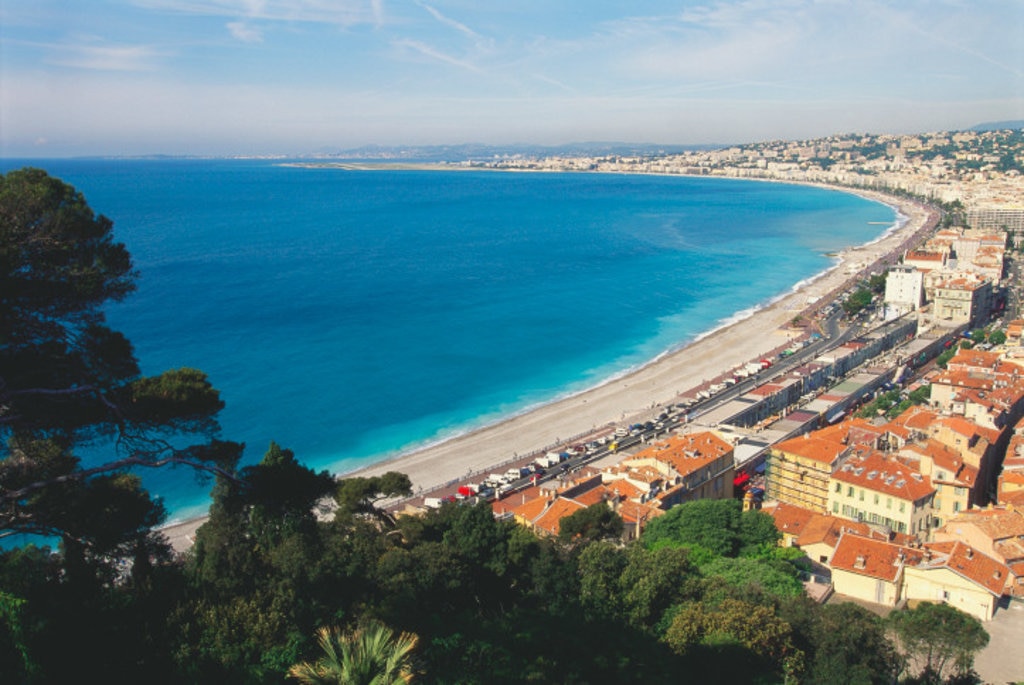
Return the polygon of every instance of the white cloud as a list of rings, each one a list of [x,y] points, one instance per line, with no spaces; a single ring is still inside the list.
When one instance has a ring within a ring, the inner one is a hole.
[[[156,60],[164,55],[151,46],[141,45],[116,45],[84,43],[49,44],[51,55],[44,61],[48,64],[79,69],[102,71],[150,71],[156,69]]]
[[[348,26],[366,23],[373,24],[382,20],[383,14],[379,0],[368,3],[364,0],[151,0],[133,0],[136,5],[142,7],[195,15],[238,17],[268,21],[327,23]]]
[[[477,48],[488,48],[492,46],[493,42],[462,23],[446,16],[434,7],[422,2],[416,3],[425,10],[436,20],[447,27],[451,28],[472,40]]]
[[[397,40],[393,43],[396,47],[409,49],[423,56],[473,72],[482,73],[483,71],[480,67],[471,62],[444,53],[426,44],[419,41],[408,39]]]
[[[252,43],[262,42],[263,38],[262,31],[245,22],[239,21],[226,23],[226,26],[233,37],[243,42]]]

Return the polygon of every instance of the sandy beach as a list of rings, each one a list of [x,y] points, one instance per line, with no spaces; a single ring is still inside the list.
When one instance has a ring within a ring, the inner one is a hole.
[[[604,428],[610,424],[629,420],[676,401],[728,370],[764,356],[800,335],[789,323],[800,314],[809,319],[815,308],[825,305],[852,282],[873,269],[879,260],[893,261],[922,233],[935,225],[937,214],[912,201],[859,190],[856,194],[895,207],[905,219],[904,224],[881,239],[862,246],[852,246],[838,255],[839,263],[829,271],[750,316],[722,328],[626,376],[481,429],[345,475],[373,475],[393,470],[408,474],[416,493],[477,473],[487,472],[493,466]],[[187,548],[202,518],[163,529],[176,551]]]

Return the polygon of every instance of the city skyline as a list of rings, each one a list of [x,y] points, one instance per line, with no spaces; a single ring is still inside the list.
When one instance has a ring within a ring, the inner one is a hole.
[[[966,128],[981,122],[1024,119],[1024,47],[1020,43],[1024,6],[1013,2],[833,2],[793,1],[651,2],[640,8],[605,1],[551,6],[531,1],[509,7],[455,0],[422,2],[292,0],[105,0],[87,3],[41,0],[0,5],[0,156],[44,157],[102,154],[297,154],[367,145],[518,144],[556,145],[596,140],[681,145],[811,138],[846,132],[899,133]]]

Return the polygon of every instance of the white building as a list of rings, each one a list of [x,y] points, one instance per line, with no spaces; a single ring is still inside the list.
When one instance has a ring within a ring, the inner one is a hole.
[[[898,265],[890,268],[886,278],[885,301],[887,317],[892,316],[899,316],[919,308],[924,303],[924,290],[923,273],[912,266]]]

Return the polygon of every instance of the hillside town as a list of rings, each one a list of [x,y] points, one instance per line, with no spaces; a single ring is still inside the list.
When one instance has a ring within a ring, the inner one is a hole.
[[[558,535],[564,517],[594,505],[605,504],[622,518],[624,539],[637,538],[646,524],[679,503],[710,498],[740,498],[745,509],[759,508],[773,516],[783,544],[806,553],[808,594],[822,602],[837,596],[889,609],[920,600],[944,602],[987,622],[1011,598],[1024,596],[1024,333],[1015,250],[1024,227],[1024,135],[1020,130],[895,136],[840,136],[797,143],[770,143],[661,157],[503,160],[488,164],[500,168],[702,175],[818,183],[910,195],[942,210],[941,218],[872,278],[811,309],[806,320],[793,322],[793,344],[770,359],[752,361],[690,392],[643,424],[619,426],[513,465],[509,472],[477,478],[404,504],[407,512],[465,498],[490,498],[495,516],[512,519],[542,535]]]

